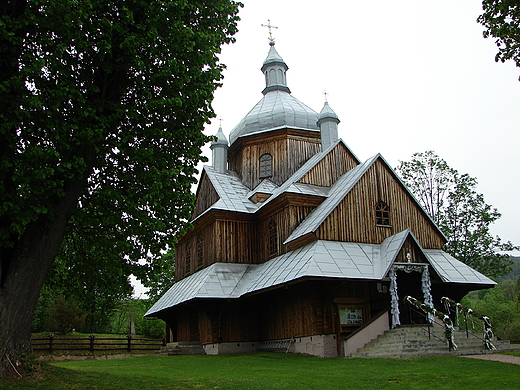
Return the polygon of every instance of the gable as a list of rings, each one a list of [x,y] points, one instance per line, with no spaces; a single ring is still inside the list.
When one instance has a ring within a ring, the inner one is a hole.
[[[361,163],[357,158],[343,142],[339,142],[332,150],[303,176],[299,181],[301,183],[310,184],[325,187],[330,187],[343,175]]]
[[[337,206],[328,216],[316,231],[316,237],[320,239],[372,243],[380,243],[386,238],[409,228],[413,233],[423,248],[442,248],[445,242],[444,236],[417,202],[405,188],[390,168],[382,158],[378,158]],[[376,224],[375,207],[380,200],[384,202],[389,206],[390,226],[381,226]]]
[[[196,196],[195,207],[194,211],[192,215],[192,219],[194,219],[200,215],[220,199],[220,197],[217,192],[214,186],[208,176],[205,169],[203,170],[197,190]]]

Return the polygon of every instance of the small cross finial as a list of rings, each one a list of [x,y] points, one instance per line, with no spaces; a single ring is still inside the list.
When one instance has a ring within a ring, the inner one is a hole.
[[[223,120],[221,116],[217,118],[219,121],[219,127],[222,127],[222,122]]]
[[[323,93],[325,97],[325,102],[328,102],[327,97],[329,95],[326,90],[323,92]]]
[[[261,24],[262,27],[268,27],[269,29],[269,38],[270,42],[274,42],[274,38],[272,36],[272,28],[278,29],[278,27],[271,25],[270,19],[268,19],[268,23],[267,25]]]

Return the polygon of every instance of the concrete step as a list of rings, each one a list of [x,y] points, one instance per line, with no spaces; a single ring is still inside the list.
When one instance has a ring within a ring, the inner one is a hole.
[[[169,343],[159,351],[156,352],[156,354],[161,355],[166,355],[170,356],[177,355],[202,355],[206,354],[204,349],[200,343],[201,342],[175,342],[173,343]]]
[[[458,349],[450,351],[444,336],[444,329],[439,327],[430,328],[431,337],[429,339],[427,331],[419,327],[400,327],[386,332],[373,340],[350,357],[371,357],[404,358],[411,358],[429,356],[483,354],[497,352],[488,350],[484,345],[482,340],[472,336],[467,338],[465,331],[459,330],[455,330],[454,339]],[[506,350],[510,348],[509,341],[501,341],[494,340],[493,343],[498,350]]]

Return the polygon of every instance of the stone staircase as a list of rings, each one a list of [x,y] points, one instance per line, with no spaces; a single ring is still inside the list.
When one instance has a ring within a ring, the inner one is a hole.
[[[493,344],[497,349],[497,351],[491,351],[485,348],[481,339],[471,336],[466,338],[466,332],[461,330],[456,330],[454,336],[455,344],[459,347],[455,350],[450,351],[444,336],[444,329],[440,327],[434,327],[430,328],[432,336],[428,338],[427,330],[418,326],[410,327],[404,326],[392,330],[388,330],[383,334],[366,345],[350,356],[354,358],[373,358],[377,357],[405,359],[430,356],[453,355],[472,355],[492,353],[509,349],[510,347],[509,341],[501,341],[493,340]]]
[[[155,353],[158,355],[168,356],[179,355],[206,355],[205,351],[200,342],[175,342],[173,343],[169,343],[164,347],[160,350]]]

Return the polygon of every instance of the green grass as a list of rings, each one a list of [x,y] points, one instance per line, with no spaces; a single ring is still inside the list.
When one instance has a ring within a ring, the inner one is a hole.
[[[254,353],[250,354],[211,356],[174,356],[170,357],[146,356],[122,359],[67,362],[55,363],[27,378],[19,379],[0,380],[0,389],[73,389],[123,389],[127,390],[140,389],[251,389],[255,390],[282,389],[296,390],[301,389],[464,389],[518,389],[520,381],[520,366],[510,364],[449,356],[406,360],[380,359],[326,359],[292,354]]]

